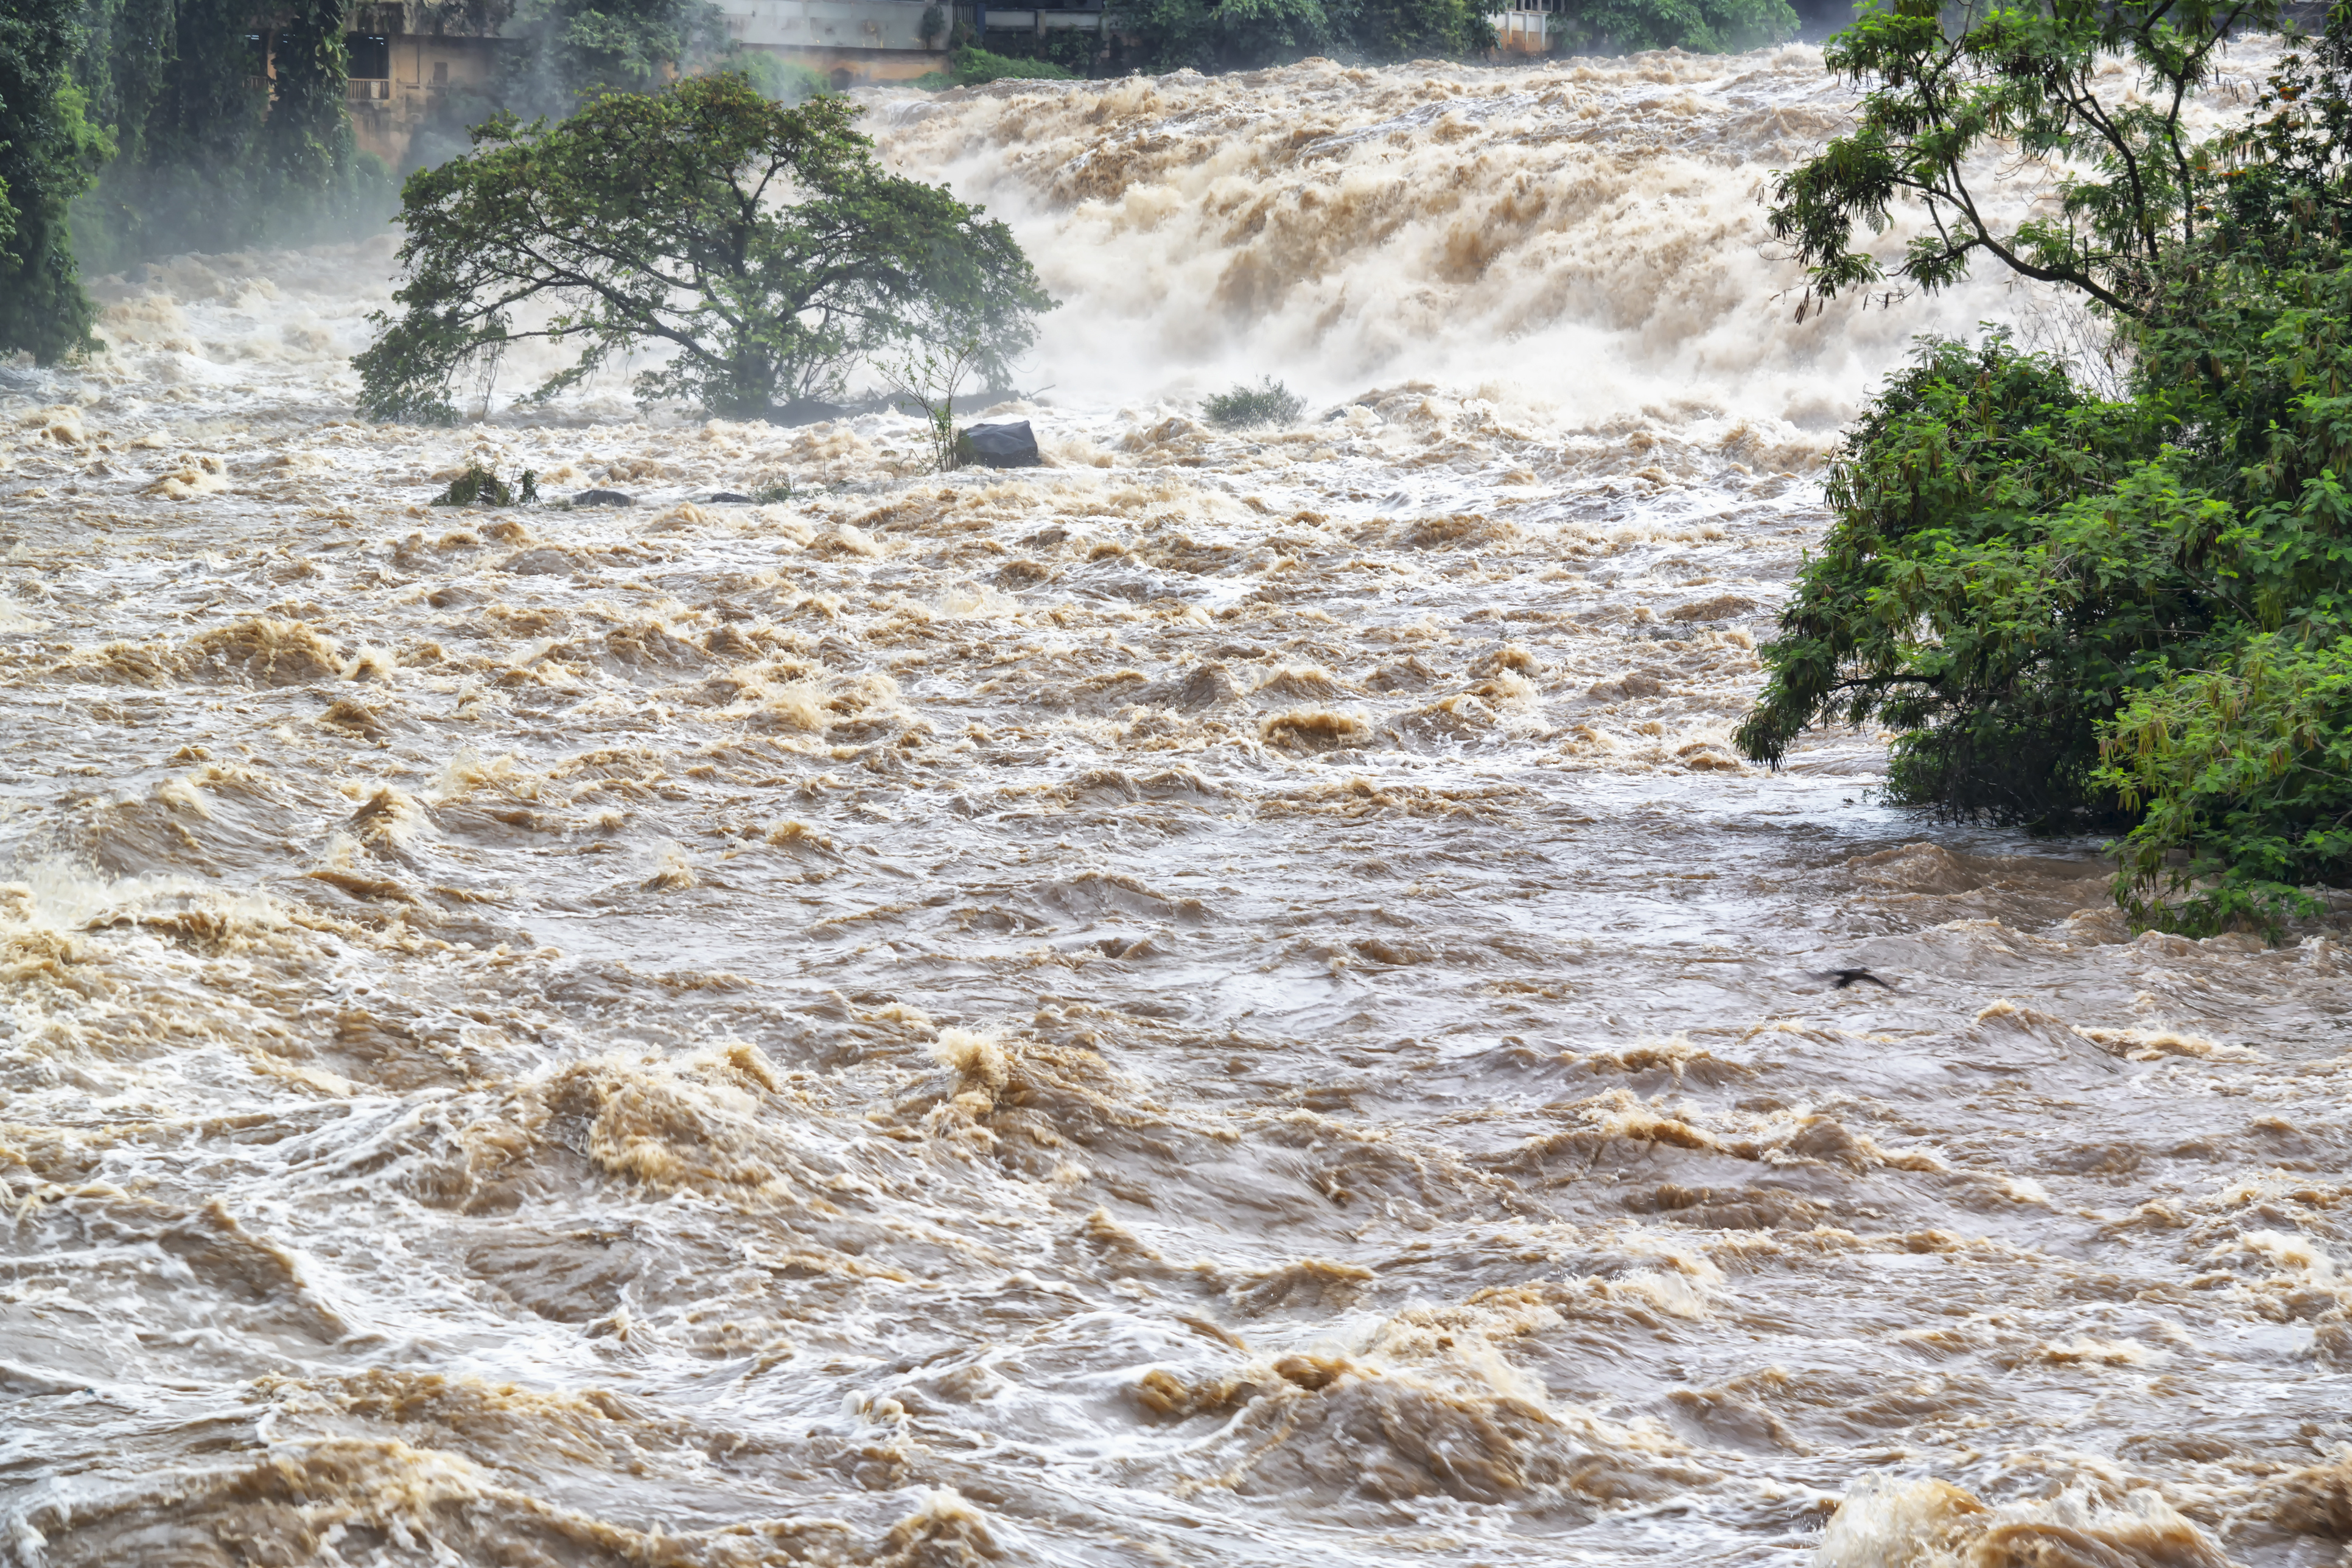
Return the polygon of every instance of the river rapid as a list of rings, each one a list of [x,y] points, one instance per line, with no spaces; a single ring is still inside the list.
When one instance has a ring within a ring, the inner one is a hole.
[[[1810,49],[1488,70],[1423,65],[876,96],[867,121],[890,159],[1011,218],[1056,297],[1025,402],[1050,467],[932,476],[897,415],[790,430],[638,413],[617,378],[451,431],[361,423],[348,363],[391,289],[391,244],[173,260],[98,282],[111,353],[74,371],[0,371],[0,1560],[12,1564],[1822,1564],[1826,1568],[2199,1568],[2342,1563],[2352,1524],[2352,1325],[2346,1322],[2347,946],[2336,916],[2263,943],[2129,933],[2095,847],[1930,824],[1874,804],[1881,736],[1817,735],[1777,774],[1741,763],[1727,738],[1760,684],[1755,649],[1823,521],[1818,477],[1838,426],[1917,332],[2047,317],[2000,287],[1795,321],[1795,276],[1760,245],[1758,194],[1841,123],[1849,101]],[[636,497],[630,509],[428,507],[468,459]],[[1213,431],[1197,397],[1265,373],[1309,396],[1295,426]]]

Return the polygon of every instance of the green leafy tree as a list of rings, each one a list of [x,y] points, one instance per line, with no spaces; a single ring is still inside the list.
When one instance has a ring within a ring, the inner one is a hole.
[[[82,289],[72,247],[68,207],[111,151],[104,134],[86,119],[84,96],[69,78],[69,65],[81,41],[72,0],[12,0],[0,10],[0,351],[28,351],[43,364],[81,353],[95,345],[89,331],[96,313]]]
[[[646,92],[663,84],[667,76],[717,59],[727,48],[723,16],[710,0],[521,0],[503,31],[522,45],[505,56],[498,96],[500,108],[520,114],[569,114],[606,92]]]
[[[1765,658],[1770,680],[1738,738],[1748,756],[1777,763],[1802,730],[1817,722],[1881,721],[1899,730],[1889,783],[1895,798],[1965,815],[2061,826],[2092,808],[2089,778],[2099,763],[2096,726],[2134,683],[2140,657],[2210,628],[2215,613],[2171,546],[2176,537],[2219,526],[2227,508],[2182,486],[2162,453],[2179,421],[2162,399],[2109,404],[2085,396],[2053,359],[2018,353],[1996,332],[1979,349],[1948,342],[1928,344],[1915,367],[1894,377],[1848,435],[1825,488],[1836,521],[1806,565]]]
[[[1324,0],[1133,0],[1120,5],[1112,24],[1132,41],[1148,70],[1166,71],[1190,68],[1208,73],[1288,63],[1328,49],[1336,34]]]
[[[2127,396],[2092,397],[2053,360],[2017,353],[1996,334],[1976,349],[1938,342],[1888,384],[1848,436],[1827,488],[1835,518],[1763,655],[1770,679],[1738,737],[1748,755],[1776,763],[1809,723],[1875,718],[1898,729],[1888,784],[1895,799],[1958,814],[2059,826],[2106,820],[2123,826],[2116,895],[2138,922],[2207,931],[2234,921],[2267,926],[2310,906],[2304,885],[2352,882],[2352,8],[2336,7],[2321,39],[2289,50],[2245,121],[2202,142],[2185,142],[2169,90],[2122,105],[2051,110],[2088,139],[2037,142],[2074,160],[2042,223],[2009,230],[1948,216],[1909,253],[1907,285],[1942,287],[1979,250],[2074,288],[2107,315],[2128,354]],[[2211,10],[2166,21],[2111,12],[2153,79],[2185,95],[2210,73],[2210,36],[2239,15]],[[1997,15],[1971,31],[2021,40],[2000,79],[2048,82],[2053,101],[2082,81],[2081,33]],[[1884,148],[1844,142],[1782,182],[1783,214],[1879,180]],[[1980,199],[1955,181],[1952,145],[1990,132],[1990,110],[1965,121],[1907,190],[1924,203]],[[1832,221],[1811,229],[1820,292],[1870,279]],[[2096,132],[2146,111],[2132,133]],[[1918,68],[1916,52],[1885,69]]]
[[[691,79],[660,93],[607,95],[563,123],[524,126],[504,117],[476,131],[476,152],[411,177],[404,193],[401,316],[377,317],[378,341],[359,358],[362,409],[376,418],[449,418],[456,378],[517,340],[581,344],[577,360],[537,389],[541,397],[576,383],[618,351],[665,345],[673,357],[635,379],[640,397],[685,399],[728,416],[766,416],[793,401],[836,394],[854,363],[907,342],[977,342],[982,372],[1000,384],[1034,339],[1034,315],[1051,306],[1010,231],[941,189],[884,173],[851,123],[858,110],[836,94],[787,107],[770,100],[738,74]]]
[[[1889,270],[1861,237],[1884,231],[1897,203],[1917,207],[1927,225],[1893,270],[1901,287],[1932,292],[1959,280],[1980,252],[2024,277],[2067,286],[2124,318],[2143,316],[2158,295],[2168,253],[2200,238],[2200,184],[2211,172],[2185,123],[2189,100],[2221,68],[2220,50],[2234,32],[2274,24],[2278,0],[2051,0],[2046,4],[1947,12],[1936,0],[1874,0],[1853,24],[1824,46],[1824,63],[1864,89],[1854,130],[1777,182],[1768,227],[1807,267],[1815,296],[1822,300],[1886,282]],[[2008,174],[1979,173],[1987,153],[2053,161],[2054,202],[2014,221],[1996,217],[1993,183]],[[2102,62],[2120,55],[2140,74],[2140,93],[2126,100],[2098,91]]]
[[[1485,5],[1460,0],[1350,0],[1335,7],[1335,20],[1348,50],[1370,60],[1401,60],[1420,58],[1469,58],[1495,47],[1497,37]]]

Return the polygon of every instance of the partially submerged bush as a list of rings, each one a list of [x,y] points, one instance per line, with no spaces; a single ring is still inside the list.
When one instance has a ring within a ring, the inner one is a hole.
[[[529,502],[538,500],[535,471],[526,468],[520,476],[516,489],[510,489],[493,471],[470,460],[465,471],[448,484],[441,495],[429,503],[436,506],[507,506],[519,501]]]
[[[1256,388],[1241,384],[1225,394],[1212,395],[1204,401],[1203,409],[1209,423],[1221,428],[1236,429],[1289,423],[1297,418],[1304,407],[1304,401],[1290,392],[1284,384],[1268,375]]]

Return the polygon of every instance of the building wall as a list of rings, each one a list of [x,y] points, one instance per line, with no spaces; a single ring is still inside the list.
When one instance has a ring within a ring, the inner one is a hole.
[[[946,29],[953,18],[952,7],[940,6],[940,32],[929,41],[922,38],[920,29],[928,0],[720,0],[729,37],[737,44],[815,68],[828,76],[836,88],[909,79],[946,66]]]
[[[497,38],[401,33],[389,36],[389,77],[381,79],[352,78],[346,91],[358,145],[397,170],[404,165],[417,128],[441,107],[451,89],[483,88],[495,72],[499,51],[508,46]]]

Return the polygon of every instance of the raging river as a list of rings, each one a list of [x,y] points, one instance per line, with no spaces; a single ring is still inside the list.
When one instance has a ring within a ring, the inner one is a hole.
[[[1796,321],[1795,273],[1763,245],[1758,195],[1848,112],[1813,48],[1731,58],[1267,73],[872,94],[866,122],[888,159],[1009,218],[1057,299],[1020,400],[1049,465],[934,476],[898,414],[788,429],[637,410],[619,373],[535,410],[516,369],[454,430],[362,423],[348,363],[393,286],[392,243],[169,260],[94,282],[111,352],[79,368],[0,368],[0,1552],[11,1565],[1781,1564],[1849,1568],[2284,1568],[2342,1563],[2352,1527],[2352,1304],[2344,921],[2259,940],[2132,935],[2095,847],[1927,822],[1877,804],[1883,736],[1822,732],[1771,774],[1731,750],[1775,610],[1822,524],[1822,459],[1910,337],[2042,308],[1999,285]],[[630,509],[428,507],[468,459],[636,497]],[[1310,398],[1295,426],[1214,431],[1199,396],[1270,373]]]

